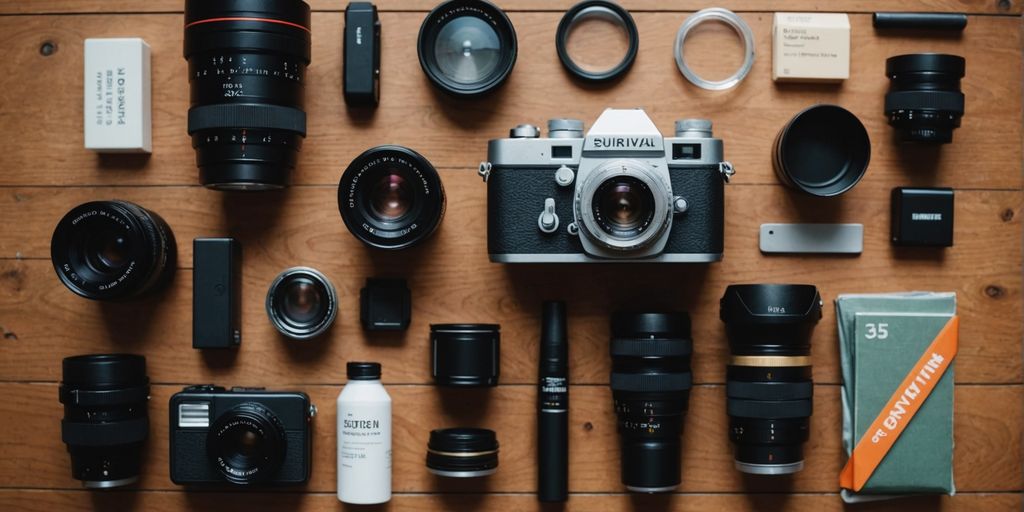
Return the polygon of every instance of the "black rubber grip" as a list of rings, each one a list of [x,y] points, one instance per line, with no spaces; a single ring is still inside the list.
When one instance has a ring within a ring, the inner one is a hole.
[[[611,343],[611,356],[641,357],[675,357],[690,356],[692,352],[692,340],[687,338],[612,338]]]
[[[610,385],[613,390],[618,391],[647,392],[684,391],[692,388],[692,373],[684,373],[640,374],[611,373]]]
[[[274,129],[291,131],[306,135],[306,114],[301,110],[294,108],[268,104],[217,104],[196,107],[189,110],[188,115],[188,131],[190,135],[201,130],[227,128]]]
[[[118,422],[96,423],[68,422],[62,419],[62,439],[65,444],[76,446],[109,446],[122,445],[144,441],[148,435],[149,423],[147,416]]]
[[[884,102],[886,112],[897,110],[938,110],[958,112],[962,114],[964,110],[965,98],[962,93],[950,91],[898,91],[886,94]]]
[[[807,399],[813,397],[813,383],[809,381],[799,382],[761,382],[727,381],[727,394],[728,398],[762,400],[790,400]]]
[[[811,400],[771,401],[730,399],[727,402],[727,415],[735,417],[771,419],[801,418],[811,416],[813,408]]]

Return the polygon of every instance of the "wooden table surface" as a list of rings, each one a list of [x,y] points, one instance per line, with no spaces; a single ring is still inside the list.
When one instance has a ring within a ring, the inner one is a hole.
[[[840,510],[836,478],[843,462],[837,337],[832,301],[840,293],[955,289],[962,321],[955,394],[955,497],[925,497],[860,507],[866,510],[1019,511],[1022,507],[1022,297],[1021,2],[988,0],[721,1],[720,5],[738,10],[753,28],[758,56],[752,72],[737,88],[723,92],[700,91],[681,78],[672,59],[673,35],[687,15],[711,1],[622,0],[640,26],[641,46],[634,68],[621,82],[610,86],[580,85],[563,71],[555,56],[553,31],[571,0],[504,0],[521,43],[518,63],[505,88],[484,99],[459,102],[434,92],[419,68],[414,47],[418,26],[436,0],[380,0],[383,35],[383,102],[372,117],[347,112],[341,97],[343,2],[313,0],[313,54],[306,91],[309,131],[292,187],[284,192],[240,195],[208,191],[199,186],[186,128],[188,85],[182,51],[181,0],[0,0],[0,209],[4,223],[0,236],[0,511],[340,510],[335,492],[335,398],[343,383],[346,360],[380,360],[394,404],[394,497],[386,510],[541,510],[535,499],[535,391],[540,302],[557,296],[569,301],[571,346],[571,510]],[[504,266],[487,262],[485,188],[474,169],[486,156],[486,142],[522,122],[543,125],[548,117],[577,117],[591,124],[606,106],[644,107],[664,133],[681,117],[710,117],[738,174],[727,189],[725,261],[707,266]],[[733,468],[724,412],[724,371],[728,353],[716,302],[727,285],[736,282],[811,282],[819,287],[828,307],[814,335],[815,410],[805,469],[790,479],[745,478]],[[317,405],[313,477],[305,488],[276,493],[184,492],[168,479],[167,399],[185,384],[206,383],[304,389]],[[608,385],[607,317],[626,306],[686,309],[693,315],[695,385],[683,440],[683,482],[677,495],[629,496],[619,482],[618,445]],[[146,355],[152,385],[151,434],[141,483],[125,491],[87,492],[70,476],[69,458],[60,439],[59,362],[68,355],[125,350]],[[138,303],[102,305],[73,296],[54,276],[47,245],[57,219],[82,201],[116,198],[134,201],[163,215],[177,236],[180,268],[167,291]],[[399,255],[366,250],[345,229],[337,211],[336,184],[347,162],[367,147],[392,142],[419,150],[439,168],[448,196],[448,212],[439,232],[425,245]],[[84,38],[141,36],[152,46],[153,156],[99,156],[82,148],[82,55]],[[801,108],[821,102],[840,104],[861,117],[873,141],[872,165],[861,184],[841,198],[822,201],[799,197],[776,182],[769,149],[778,130]],[[935,50],[967,57],[966,113],[952,143],[936,149],[897,147],[883,113],[886,56]],[[236,353],[201,353],[190,348],[192,238],[219,235],[237,236],[244,245],[243,345]],[[851,78],[839,86],[773,84],[770,77],[770,11],[826,9],[849,11],[852,28]],[[458,392],[432,386],[428,360],[429,322],[498,322],[504,331],[500,387]],[[279,271],[297,264],[323,270],[338,287],[342,307],[337,324],[327,337],[303,347],[280,338],[268,322],[262,305],[268,284]],[[945,250],[896,250],[888,243],[889,190],[902,184],[956,188],[955,246]],[[428,475],[422,462],[430,428],[475,424],[497,430],[502,449],[499,472],[487,479],[447,482]],[[866,248],[860,257],[765,257],[757,249],[758,226],[766,221],[864,223]],[[403,336],[367,336],[358,326],[358,292],[367,276],[404,276],[413,290],[413,324]],[[904,33],[875,34],[870,13],[876,10],[966,11],[972,15],[961,38]],[[694,38],[690,54],[699,66],[720,74],[729,72],[728,39],[710,29],[705,40]]]

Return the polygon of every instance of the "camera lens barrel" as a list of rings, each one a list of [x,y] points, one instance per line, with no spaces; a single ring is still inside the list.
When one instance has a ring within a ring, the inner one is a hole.
[[[446,201],[441,179],[436,170],[425,157],[411,149],[394,145],[385,145],[369,149],[354,159],[342,175],[338,190],[338,203],[341,216],[347,228],[355,237],[368,246],[380,249],[397,250],[412,247],[424,241],[436,231],[444,216]]]
[[[263,190],[285,187],[296,164],[302,141],[306,134],[306,115],[303,109],[303,85],[311,51],[310,8],[302,0],[224,0],[213,2],[206,0],[186,0],[185,11],[184,55],[188,62],[191,93],[188,125],[203,186],[222,190]]]
[[[266,300],[266,309],[271,322],[280,333],[289,338],[297,340],[308,340],[323,334],[332,326],[338,311],[338,297],[333,285],[324,274],[315,269],[307,267],[292,267],[279,274],[269,288]]]
[[[110,488],[128,485],[137,481],[140,475],[142,447],[148,436],[149,426],[147,404],[149,397],[149,380],[147,376],[144,357],[130,354],[98,354],[67,357],[62,362],[63,374],[59,392],[60,401],[64,406],[64,417],[62,421],[62,438],[71,457],[72,476],[88,488]]]
[[[930,144],[952,143],[953,130],[960,126],[964,111],[965,99],[960,82],[965,75],[965,58],[954,55],[931,53],[897,55],[886,60],[886,75],[891,79],[889,92],[885,95],[885,112],[900,141]]]
[[[88,202],[73,208],[58,223],[51,238],[51,259],[58,277],[72,291],[82,297],[97,300],[124,300],[134,298],[165,285],[174,274],[176,262],[176,243],[172,232],[164,220],[155,213],[130,202],[114,200]]]
[[[498,384],[500,365],[500,326],[496,324],[431,324],[432,377],[437,385],[456,387],[492,387]]]
[[[757,285],[729,285],[721,301],[720,317],[725,322],[732,358],[726,373],[727,412],[730,418],[730,437],[734,444],[735,468],[746,473],[768,475],[790,474],[803,469],[803,445],[809,438],[809,419],[813,410],[813,388],[810,357],[810,339],[813,328],[820,319],[822,303],[816,288],[810,285]]]
[[[263,405],[255,402],[246,402],[236,406],[216,419],[208,432],[207,447],[209,459],[214,462],[218,470],[227,482],[238,485],[250,485],[269,481],[279,470],[284,460],[287,443],[284,428],[279,419]]]
[[[610,349],[612,361],[611,385],[621,447],[621,474],[623,483],[630,491],[651,493],[672,491],[681,483],[680,440],[692,382],[690,363],[692,348],[689,316],[684,313],[618,313],[612,316]]]
[[[488,429],[474,428],[449,428],[431,431],[427,448],[426,465],[429,472],[438,476],[458,478],[475,478],[493,474],[497,471],[499,445],[494,432]]]

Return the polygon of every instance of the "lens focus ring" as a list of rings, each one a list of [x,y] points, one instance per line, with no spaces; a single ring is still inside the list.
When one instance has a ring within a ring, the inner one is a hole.
[[[216,104],[196,107],[188,111],[188,131],[190,135],[201,130],[223,128],[239,128],[258,127],[267,129],[286,130],[295,132],[304,136],[306,132],[306,115],[303,111],[293,108],[275,105],[259,104]]]

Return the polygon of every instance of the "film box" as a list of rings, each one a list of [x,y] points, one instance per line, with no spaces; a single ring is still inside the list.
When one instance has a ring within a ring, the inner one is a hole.
[[[152,153],[151,123],[151,91],[150,46],[140,38],[119,38],[97,39],[85,39],[84,50],[84,136],[85,148],[98,152],[125,153]]]
[[[955,293],[916,293],[864,295],[842,295],[836,300],[843,380],[843,444],[848,456],[924,352],[955,313],[956,307]],[[858,494],[845,489],[841,493],[847,502],[863,501],[908,494],[953,494],[955,490],[952,467],[953,437],[954,361]]]
[[[795,13],[777,12],[774,16],[772,31],[773,40],[772,55],[772,78],[776,81],[814,82],[836,82],[849,78],[850,47],[850,25],[848,15],[841,13]]]

